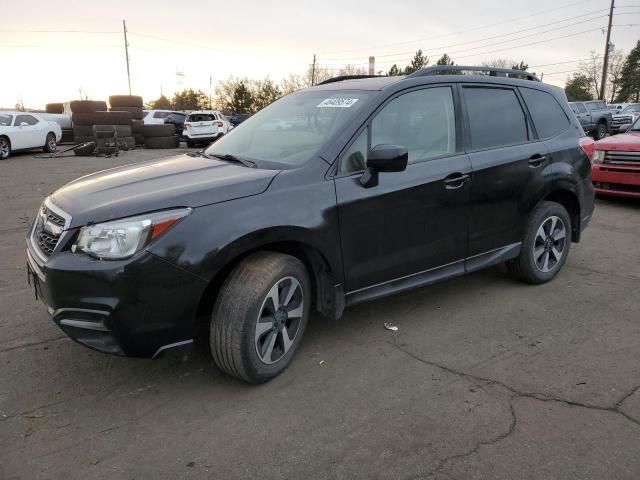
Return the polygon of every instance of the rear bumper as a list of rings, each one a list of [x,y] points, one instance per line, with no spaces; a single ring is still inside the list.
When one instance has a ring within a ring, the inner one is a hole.
[[[185,139],[189,140],[198,141],[213,141],[221,137],[224,133],[220,132],[213,134],[209,133],[203,134],[194,134],[190,132],[183,131],[183,135]]]
[[[594,164],[592,170],[592,180],[597,194],[634,198],[640,198],[640,167],[633,167],[617,166],[601,164]]]
[[[43,265],[32,252],[33,247],[28,244],[27,257],[30,282],[36,294],[44,303],[50,316],[59,328],[72,339],[92,349],[107,353],[140,357],[153,357],[168,347],[192,342],[199,303],[206,286],[205,281],[176,267],[155,255],[145,252],[123,261],[107,262],[68,252],[54,253]]]

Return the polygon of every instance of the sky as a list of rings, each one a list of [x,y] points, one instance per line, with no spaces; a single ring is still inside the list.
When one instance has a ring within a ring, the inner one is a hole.
[[[0,30],[0,58],[4,66],[0,88],[0,107],[13,107],[20,100],[27,108],[43,108],[47,102],[61,102],[79,98],[105,99],[110,95],[128,92],[122,21],[127,20],[132,93],[142,95],[146,101],[189,87],[209,92],[209,83],[233,76],[279,80],[291,74],[302,74],[312,62],[315,53],[318,64],[336,70],[346,64],[366,67],[370,55],[376,56],[376,70],[387,71],[392,64],[406,65],[417,49],[422,49],[433,63],[446,52],[459,64],[476,65],[499,57],[525,61],[546,82],[561,86],[592,49],[602,55],[610,0],[525,0],[441,1],[421,0],[371,1],[335,0],[312,1],[299,0],[263,1],[251,0],[219,2],[199,0],[180,1],[150,0],[62,0],[54,5],[48,0],[11,1],[11,9],[3,9],[3,21]],[[617,0],[611,40],[615,47],[628,52],[640,37],[640,0]]]

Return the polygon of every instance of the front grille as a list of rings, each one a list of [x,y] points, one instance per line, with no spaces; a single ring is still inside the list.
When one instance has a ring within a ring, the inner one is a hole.
[[[605,151],[604,163],[611,164],[615,164],[636,166],[640,166],[640,151],[636,152],[624,151]]]
[[[65,227],[65,219],[59,215],[55,213],[44,204],[43,204],[39,212],[33,232],[33,241],[44,256],[49,257],[53,252]]]
[[[621,184],[617,183],[601,182],[593,182],[596,189],[616,191],[625,192],[636,193],[640,193],[640,185]]]
[[[630,116],[624,116],[626,117],[622,117],[614,118],[612,120],[612,124],[617,125],[621,124],[625,124],[632,123],[633,118]]]

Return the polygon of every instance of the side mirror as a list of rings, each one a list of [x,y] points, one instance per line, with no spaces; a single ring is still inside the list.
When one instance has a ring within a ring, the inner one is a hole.
[[[366,163],[367,169],[360,179],[361,185],[366,188],[374,187],[378,185],[378,174],[381,172],[400,172],[406,169],[408,161],[408,151],[405,147],[393,145],[380,144],[372,148],[368,155]]]

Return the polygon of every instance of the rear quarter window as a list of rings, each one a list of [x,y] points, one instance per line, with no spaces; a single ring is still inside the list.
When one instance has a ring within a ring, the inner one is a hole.
[[[543,91],[527,88],[521,88],[521,93],[530,112],[536,130],[540,138],[549,138],[557,135],[565,131],[570,126],[570,121],[562,108],[553,95]]]

